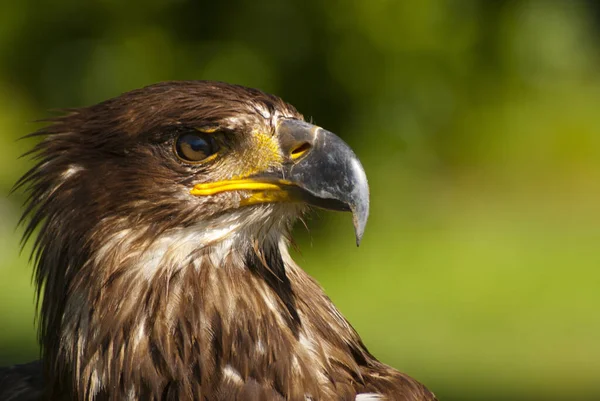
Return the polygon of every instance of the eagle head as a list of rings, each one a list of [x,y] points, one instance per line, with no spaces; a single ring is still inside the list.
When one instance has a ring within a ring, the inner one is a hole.
[[[71,233],[61,233],[64,239],[78,236],[80,241],[91,241],[93,236],[108,240],[102,233],[108,230],[154,231],[149,236],[172,229],[198,226],[198,241],[204,243],[242,237],[261,241],[272,235],[287,234],[290,224],[309,205],[338,210],[351,210],[354,214],[357,244],[362,236],[368,215],[369,195],[366,177],[360,162],[350,148],[338,136],[305,121],[295,108],[276,97],[253,89],[216,82],[197,81],[162,83],[131,92],[91,107],[76,110],[53,120],[54,124],[37,133],[47,136],[34,150],[41,162],[21,180],[21,184],[28,184],[31,196],[28,213],[34,214],[31,229],[40,221],[34,217],[47,218],[47,226],[59,219],[61,227]]]
[[[260,91],[215,81],[166,82],[135,90],[93,106],[70,110],[33,135],[43,137],[31,153],[37,163],[17,183],[29,194],[23,218],[26,222],[25,239],[37,232],[34,251],[36,285],[40,299],[40,337],[47,394],[50,399],[121,400],[253,399],[280,400],[350,399],[359,394],[407,394],[428,394],[421,385],[372,358],[355,332],[311,277],[295,264],[287,251],[292,223],[310,206],[353,212],[357,245],[363,234],[369,211],[369,193],[365,172],[352,150],[335,134],[307,122],[290,104]]]

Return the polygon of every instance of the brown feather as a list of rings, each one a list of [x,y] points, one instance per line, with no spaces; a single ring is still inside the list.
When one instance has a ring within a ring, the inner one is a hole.
[[[253,89],[213,82],[197,81],[157,84],[51,120],[52,124],[32,135],[45,137],[31,152],[37,164],[16,183],[30,195],[24,208],[25,242],[39,228],[34,250],[35,276],[40,303],[40,334],[45,384],[20,368],[0,372],[0,396],[13,400],[38,400],[43,391],[48,400],[354,400],[359,393],[378,393],[390,400],[434,400],[434,396],[418,382],[377,361],[366,349],[356,332],[338,311],[319,285],[291,260],[288,251],[290,227],[304,209],[295,205],[272,204],[236,209],[238,199],[232,194],[200,199],[187,196],[191,184],[235,176],[248,160],[233,156],[215,168],[185,165],[172,156],[172,140],[179,131],[201,127],[217,127],[234,155],[248,155],[249,138],[256,130],[273,133],[274,115],[302,118],[294,108],[276,97]],[[201,237],[229,218],[236,218],[237,228],[223,240]]]

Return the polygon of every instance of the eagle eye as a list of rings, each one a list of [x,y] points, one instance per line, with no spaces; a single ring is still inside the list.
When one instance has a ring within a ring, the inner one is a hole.
[[[217,143],[213,137],[207,134],[199,133],[186,133],[177,137],[175,144],[175,152],[178,158],[185,162],[195,163],[205,161],[209,158],[217,153],[218,149]]]

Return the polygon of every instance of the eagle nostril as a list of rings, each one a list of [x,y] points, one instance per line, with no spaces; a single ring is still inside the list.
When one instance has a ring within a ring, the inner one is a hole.
[[[297,160],[298,159],[304,155],[310,150],[312,146],[307,142],[303,142],[303,143],[297,146],[292,150],[290,155],[293,160]]]

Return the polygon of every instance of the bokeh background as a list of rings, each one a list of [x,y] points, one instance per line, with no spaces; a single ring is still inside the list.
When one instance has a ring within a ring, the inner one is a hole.
[[[38,357],[28,244],[19,254],[20,229],[16,227],[24,194],[7,195],[13,183],[31,164],[27,159],[17,158],[35,142],[16,139],[40,127],[34,120],[45,117],[51,108],[84,106],[157,81],[175,79],[215,79],[256,87],[282,96],[312,120],[345,138],[364,162],[372,190],[371,218],[361,248],[355,248],[350,216],[320,211],[296,231],[301,253],[295,257],[322,285],[363,337],[370,350],[382,360],[426,383],[443,400],[567,400],[600,399],[600,3],[596,1],[405,0],[205,1],[165,0],[128,1],[20,0],[0,5],[0,340],[0,365],[21,362]]]

